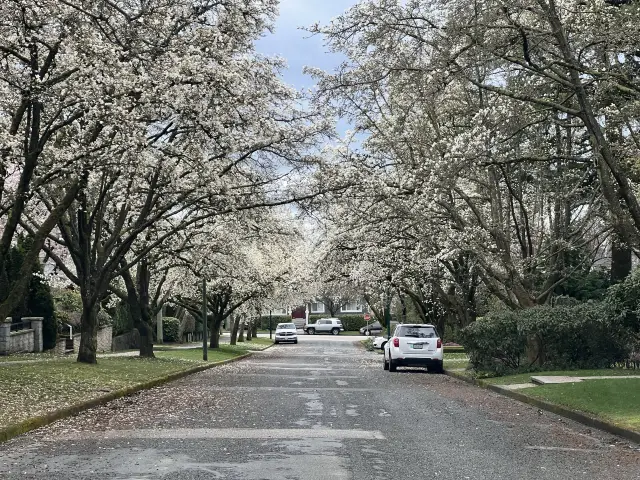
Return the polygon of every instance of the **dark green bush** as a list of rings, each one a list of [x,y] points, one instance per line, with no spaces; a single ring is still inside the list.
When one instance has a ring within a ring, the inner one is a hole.
[[[113,325],[113,320],[111,316],[104,310],[100,310],[97,315],[98,326],[99,328],[103,328],[108,327]]]
[[[113,311],[112,319],[113,321],[113,335],[116,336],[128,333],[134,329],[133,320],[131,317],[129,310],[127,306],[124,302],[118,302]]]
[[[42,280],[43,269],[39,259],[33,267],[26,294],[22,302],[10,313],[16,322],[23,317],[43,317],[43,348],[47,350],[55,347],[57,337],[58,325],[52,293],[49,285]],[[19,277],[25,254],[29,251],[32,242],[30,238],[21,236],[16,244],[11,248],[5,271],[0,275],[3,279],[0,284],[6,284],[7,288],[0,296],[6,294]]]
[[[470,357],[470,363],[476,369],[501,374],[514,371],[532,371],[543,369],[605,368],[628,358],[630,346],[628,329],[607,314],[606,305],[595,303],[586,303],[575,306],[559,307],[537,307],[521,311],[502,312],[488,315],[462,331],[462,343]]]
[[[488,315],[476,321],[460,332],[460,340],[470,358],[470,363],[476,370],[488,370],[499,374],[511,370],[519,370],[526,348],[526,338],[518,327],[518,312],[507,311]]]
[[[615,322],[620,324],[634,333],[640,333],[640,268],[633,271],[624,281],[609,288],[604,303],[606,307],[607,315]]]
[[[179,336],[180,322],[179,318],[171,317],[163,317],[163,323],[162,321],[163,329],[163,341],[168,342],[179,342],[180,340]]]

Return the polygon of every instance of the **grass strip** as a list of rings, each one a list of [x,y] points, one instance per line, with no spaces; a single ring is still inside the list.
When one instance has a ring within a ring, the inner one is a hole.
[[[0,429],[26,421],[31,418],[45,416],[52,412],[71,407],[75,404],[99,398],[105,395],[186,371],[198,366],[193,361],[176,358],[141,359],[137,357],[100,358],[97,365],[81,364],[73,361],[37,362],[26,364],[6,365],[0,368]],[[222,352],[216,357],[217,361],[233,359],[245,352]],[[204,367],[208,365],[201,362]]]
[[[597,379],[565,384],[555,384],[536,387],[523,392],[527,395],[588,413],[622,427],[631,429],[640,432],[640,379],[631,378],[627,379]]]
[[[573,376],[577,377],[596,376],[613,376],[640,375],[640,370],[626,369],[610,369],[575,370],[544,371],[540,372],[532,372],[520,374],[486,378],[478,377],[490,384],[499,385],[514,384],[529,383],[532,376]]]

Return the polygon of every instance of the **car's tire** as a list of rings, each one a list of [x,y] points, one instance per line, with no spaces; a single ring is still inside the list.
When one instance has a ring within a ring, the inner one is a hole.
[[[275,344],[279,344],[279,341],[275,340],[274,343]]]
[[[383,358],[383,368],[385,371],[389,370],[389,365],[386,359],[387,358]]]
[[[366,330],[365,333],[366,336],[370,336],[371,335],[371,331],[370,330]]]
[[[445,373],[444,372],[443,362],[438,362],[435,366],[428,369],[434,373],[441,374]]]
[[[390,372],[396,372],[397,370],[397,366],[396,361],[395,363],[391,357],[389,360],[389,368],[388,368]]]
[[[297,338],[296,341],[295,339],[293,343],[295,344],[299,343],[298,342]]]
[[[310,335],[314,335],[315,333],[315,329],[313,328],[309,328],[307,331],[308,334]]]
[[[386,341],[382,343],[380,348],[382,349],[380,350],[384,350],[387,342]]]
[[[332,334],[335,335],[339,335],[340,331],[340,329],[338,328],[333,328],[331,331]]]

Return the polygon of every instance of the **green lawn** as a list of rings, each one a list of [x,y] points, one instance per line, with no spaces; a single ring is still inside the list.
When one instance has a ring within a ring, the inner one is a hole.
[[[117,390],[195,367],[193,361],[174,358],[143,359],[134,357],[100,358],[97,365],[80,364],[74,361],[46,361],[23,364],[0,366],[0,427],[19,422],[36,416]],[[218,360],[232,358],[240,352],[220,352]]]
[[[194,348],[192,349],[186,349],[164,350],[155,352],[156,357],[162,359],[173,359],[199,363],[207,363],[202,360],[202,348]],[[229,346],[223,346],[218,349],[208,349],[208,362],[215,362],[235,357],[247,352],[247,349],[239,349]]]
[[[527,395],[589,413],[620,426],[640,431],[640,379],[631,379],[611,379],[589,380],[576,383],[548,385],[528,389],[522,392]]]
[[[574,376],[578,377],[585,376],[608,376],[631,375],[640,375],[640,370],[622,369],[599,369],[595,370],[586,370],[552,371],[536,372],[488,378],[482,378],[482,380],[488,383],[497,385],[512,384],[529,383],[531,376]]]
[[[235,347],[243,349],[256,350],[262,350],[269,346],[273,344],[273,339],[257,337],[248,342],[246,341],[238,343]],[[232,347],[233,346],[227,345],[222,346]]]
[[[468,365],[468,355],[464,353],[460,352],[450,352],[445,349],[444,356],[444,367],[447,369],[465,369]]]

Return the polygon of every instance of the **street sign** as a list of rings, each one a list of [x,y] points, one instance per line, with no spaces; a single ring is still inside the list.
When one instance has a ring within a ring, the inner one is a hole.
[[[365,321],[369,321],[371,317],[370,318],[370,314],[365,313],[363,316]]]

